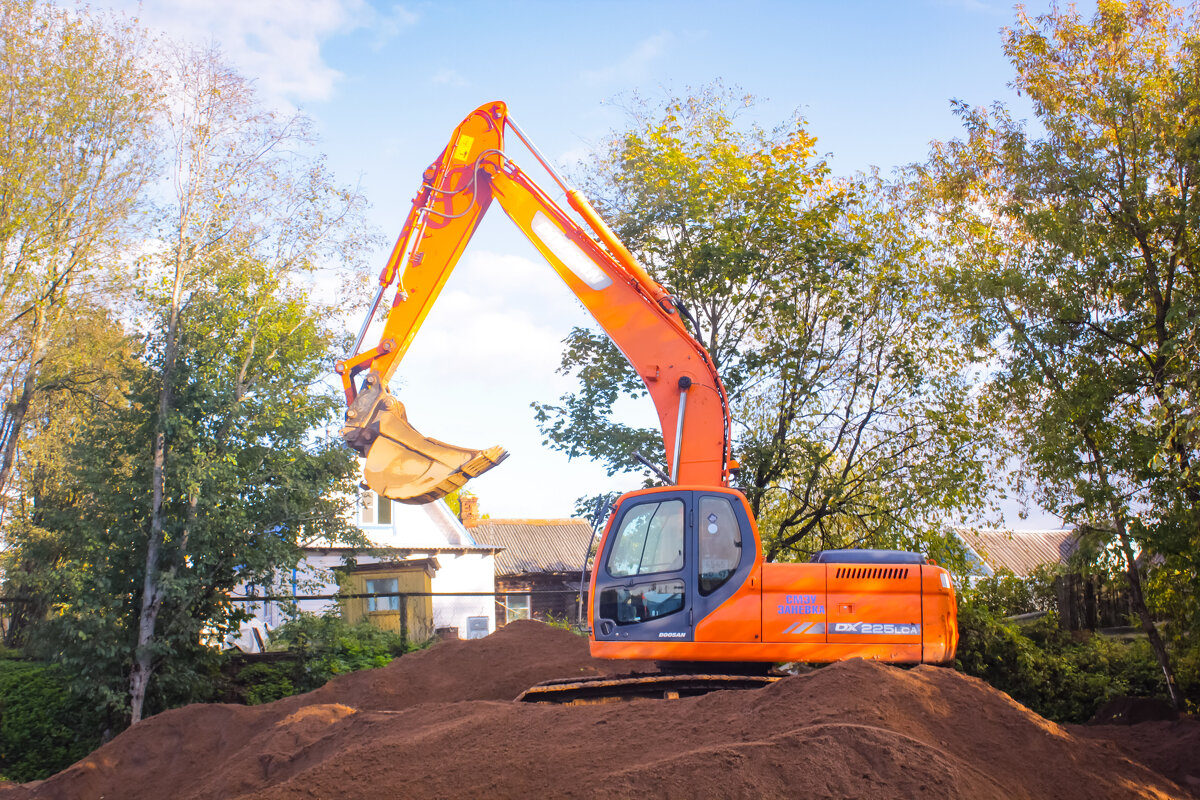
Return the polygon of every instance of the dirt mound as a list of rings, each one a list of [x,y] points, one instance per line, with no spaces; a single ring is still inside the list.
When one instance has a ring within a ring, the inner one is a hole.
[[[384,668],[353,673],[336,679],[317,690],[304,696],[284,699],[281,703],[342,703],[361,710],[398,710],[420,703],[444,703],[471,700],[511,700],[531,685],[555,678],[579,677],[634,672],[655,672],[654,664],[647,662],[606,662],[591,659],[586,640],[569,632],[534,621],[523,620],[508,625],[491,636],[476,640],[451,640],[396,660]]]
[[[1160,775],[1120,755],[1114,745],[1092,740],[1048,722],[981,682],[941,668],[904,670],[861,661],[837,664],[754,691],[713,693],[704,697],[598,706],[560,707],[513,704],[510,699],[532,683],[554,677],[628,671],[628,665],[591,662],[583,639],[534,623],[516,623],[483,640],[444,643],[379,670],[343,677],[315,692],[260,707],[192,706],[149,718],[67,770],[45,781],[0,792],[7,798],[203,798],[514,797],[778,797],[847,798],[901,797],[978,798],[1183,798],[1187,792]]]
[[[1132,757],[1190,790],[1195,796],[1200,797],[1200,718],[1186,717],[1171,721],[1153,721],[1131,724],[1069,726],[1069,730],[1077,737],[1114,744],[1118,752]]]

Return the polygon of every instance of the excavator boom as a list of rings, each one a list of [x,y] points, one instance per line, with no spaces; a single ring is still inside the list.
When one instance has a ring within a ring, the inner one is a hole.
[[[343,438],[366,458],[365,482],[382,496],[416,504],[441,497],[505,458],[501,447],[480,450],[456,447],[419,434],[408,422],[403,406],[388,390],[388,383],[486,211],[494,200],[523,232],[640,373],[657,409],[666,448],[668,471],[674,480],[724,486],[729,479],[729,424],[725,390],[708,354],[687,329],[672,296],[648,275],[579,193],[565,185],[530,144],[530,150],[562,185],[568,205],[590,226],[586,230],[505,153],[505,131],[511,129],[529,143],[508,117],[505,105],[498,102],[479,107],[462,122],[439,157],[427,170],[402,231],[380,278],[380,290],[367,321],[373,318],[385,289],[397,286],[378,346],[359,352],[368,327],[365,322],[353,353],[337,365],[349,405]]]

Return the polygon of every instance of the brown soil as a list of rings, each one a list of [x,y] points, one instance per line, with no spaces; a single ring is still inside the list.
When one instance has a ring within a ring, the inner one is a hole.
[[[926,667],[905,670],[862,661],[839,663],[756,691],[716,692],[700,698],[575,707],[534,706],[510,702],[526,686],[550,678],[628,671],[629,665],[593,662],[583,639],[533,622],[518,622],[481,641],[444,643],[377,670],[345,676],[314,692],[263,706],[198,705],[159,714],[133,727],[88,757],[48,780],[0,790],[3,800],[31,798],[496,798],[563,797],[648,798],[739,797],[874,798],[1190,798],[1180,785],[1200,761],[1200,723],[1193,721],[1066,729],[1043,719],[982,682],[945,669]]]
[[[1170,778],[1200,798],[1200,718],[1190,717],[1171,721],[1156,721],[1131,724],[1069,726],[1069,730],[1078,737],[1115,746],[1114,751],[1130,757]]]

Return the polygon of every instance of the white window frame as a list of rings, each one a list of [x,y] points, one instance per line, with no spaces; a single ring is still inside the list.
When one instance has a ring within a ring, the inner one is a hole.
[[[400,610],[399,596],[391,597],[367,597],[367,613],[380,612],[394,612]],[[366,593],[370,594],[378,592],[399,592],[399,581],[397,577],[375,578],[365,580]],[[385,584],[380,586],[377,584]]]
[[[522,595],[507,595],[505,605],[507,621],[510,622],[520,619],[532,619],[532,597],[529,593]]]

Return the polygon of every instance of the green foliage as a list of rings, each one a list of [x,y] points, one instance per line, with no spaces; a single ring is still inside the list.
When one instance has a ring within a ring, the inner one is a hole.
[[[105,372],[103,361],[93,359],[95,342],[77,336],[98,303],[111,297],[107,286],[135,230],[131,222],[143,205],[143,190],[156,166],[155,115],[161,92],[145,58],[148,40],[136,23],[94,13],[85,6],[68,9],[44,0],[3,0],[0,4],[0,98],[4,121],[0,131],[0,270],[4,276],[0,299],[0,350],[6,354],[0,366],[0,401],[7,419],[0,433],[0,486],[7,504],[19,453],[43,423],[37,408],[53,396],[52,404],[67,404],[92,393]],[[73,339],[84,344],[82,353],[66,345]]]
[[[95,716],[69,689],[69,681],[60,669],[41,664],[3,659],[0,663],[0,776],[11,781],[24,782],[46,778],[81,758],[100,743],[100,732]]]
[[[313,434],[331,424],[342,402],[324,381],[333,352],[345,343],[335,310],[308,297],[302,277],[330,256],[352,264],[362,242],[361,196],[336,186],[313,145],[305,117],[280,118],[258,105],[251,83],[223,65],[214,51],[149,47],[135,24],[100,23],[84,8],[65,12],[39,0],[3,0],[0,97],[9,113],[0,136],[0,182],[6,201],[0,215],[0,253],[9,276],[4,344],[12,369],[4,373],[6,423],[0,445],[5,591],[26,598],[6,635],[62,669],[73,690],[87,697],[113,727],[160,708],[213,697],[221,659],[213,647],[245,617],[227,598],[239,584],[270,585],[276,573],[295,565],[305,540],[355,541],[341,498],[351,496],[357,465],[341,444]],[[22,461],[11,485],[6,481],[17,441],[27,427],[37,434],[19,448]],[[119,258],[122,280],[99,281],[96,268]],[[131,249],[142,254],[131,270],[123,262]],[[154,246],[124,247],[125,234]]]
[[[1004,620],[982,602],[960,602],[959,613],[960,640],[955,661],[958,670],[980,678],[1042,716],[1058,722],[1084,722],[1107,700],[1120,696],[1163,696],[1167,692],[1163,677],[1148,643],[1143,640],[1125,641],[1084,633],[1076,636],[1060,630],[1056,614],[1051,613],[1029,625],[1021,626]]]
[[[317,615],[302,614],[274,630],[271,635],[271,647],[288,650],[297,654],[303,667],[303,676],[298,682],[297,691],[308,691],[341,674],[384,666],[400,655],[427,647],[433,642],[415,643],[406,641],[399,633],[384,630],[365,621],[351,626],[338,614]]]
[[[539,616],[539,620],[548,626],[571,632],[586,638],[588,634],[580,626],[577,620],[573,619],[566,614],[558,615],[551,613],[547,613],[543,616]]]
[[[213,282],[212,290],[193,294],[172,387],[178,411],[172,417],[172,485],[164,500],[166,551],[162,557],[160,635],[152,648],[157,678],[146,709],[153,710],[212,697],[218,658],[207,644],[236,629],[245,613],[227,599],[238,584],[272,585],[273,576],[297,563],[302,540],[321,535],[337,540],[356,536],[345,521],[343,498],[350,496],[355,467],[351,454],[334,441],[313,438],[311,431],[333,418],[339,400],[320,385],[332,336],[302,296],[284,295],[266,265],[248,265]],[[158,377],[152,349],[127,365],[127,391],[119,403],[76,420],[77,434],[65,461],[71,469],[32,489],[38,502],[12,528],[14,567],[6,572],[11,591],[32,596],[53,613],[31,622],[26,640],[38,654],[65,666],[75,682],[118,720],[126,710],[126,685],[145,576],[146,540],[132,533],[149,529],[149,463]]]
[[[255,705],[272,702],[281,698],[302,693],[308,690],[303,681],[303,669],[298,660],[290,661],[279,663],[257,663],[246,665],[238,671],[236,679],[238,684],[243,686],[243,696],[247,705]],[[298,686],[297,677],[301,679]]]
[[[235,691],[250,705],[265,703],[316,689],[334,677],[356,671],[384,666],[397,657],[429,646],[433,642],[415,643],[403,641],[398,633],[386,631],[365,622],[350,626],[337,614],[316,615],[302,614],[272,631],[269,652],[279,654],[280,660],[247,664],[237,671],[234,678]]]
[[[1200,123],[1200,18],[1163,0],[1105,1],[1088,21],[1072,6],[1033,19],[1019,9],[1017,24],[1005,31],[1005,50],[1016,71],[1012,86],[1033,103],[1039,137],[1000,105],[989,110],[958,104],[966,139],[936,145],[928,163],[913,171],[931,202],[930,224],[938,237],[942,292],[949,303],[969,311],[974,338],[997,345],[984,401],[1006,429],[1043,506],[1098,533],[1119,552],[1144,629],[1168,672],[1168,655],[1144,607],[1135,560],[1138,551],[1174,556],[1195,582],[1200,573],[1200,408],[1195,399],[1200,383],[1200,267],[1196,245],[1200,230],[1200,171],[1195,170]]]
[[[1054,587],[1055,569],[1048,567],[1041,567],[1028,578],[1017,577],[1011,570],[1001,569],[993,576],[986,577],[958,591],[959,605],[981,608],[993,616],[1004,617],[1054,609],[1056,600]]]
[[[1196,580],[1188,557],[1172,556],[1150,570],[1145,581],[1147,602],[1156,619],[1169,620],[1161,628],[1163,637],[1170,646],[1177,680],[1183,693],[1189,698],[1191,711],[1195,712],[1200,706],[1200,614],[1200,584]]]

